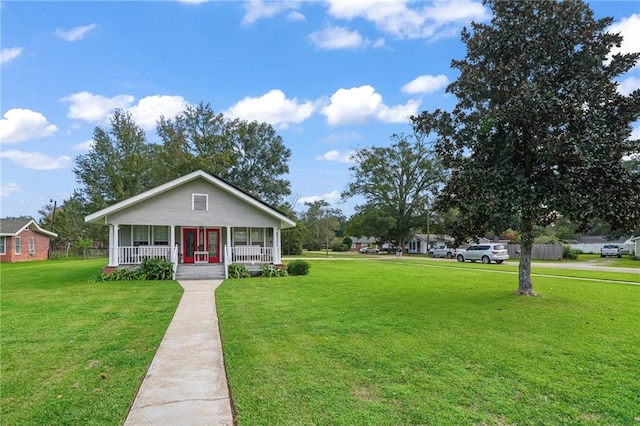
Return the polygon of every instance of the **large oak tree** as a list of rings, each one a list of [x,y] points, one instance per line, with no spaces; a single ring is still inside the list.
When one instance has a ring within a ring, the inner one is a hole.
[[[521,232],[521,255],[519,267],[519,294],[534,294],[531,278],[531,253],[535,226],[552,224],[560,214],[568,218],[582,230],[586,230],[600,217],[617,229],[632,229],[640,223],[640,176],[625,169],[623,158],[640,150],[640,141],[631,139],[631,124],[640,117],[640,89],[624,96],[618,92],[616,79],[632,68],[640,54],[611,54],[613,49],[621,44],[622,36],[606,32],[612,18],[596,19],[588,5],[581,1],[508,1],[486,0],[493,14],[490,24],[474,23],[462,32],[462,39],[467,49],[466,58],[451,63],[461,74],[446,90],[457,97],[457,104],[452,112],[424,112],[413,120],[417,128],[427,132],[436,127],[438,133],[437,150],[451,174],[439,200],[441,209],[458,208],[460,216],[451,233],[459,239],[480,236],[491,230],[497,232],[510,228]]]
[[[441,170],[430,143],[426,142],[424,135],[416,135],[392,135],[393,144],[388,147],[371,147],[356,150],[353,156],[355,165],[350,168],[351,176],[348,186],[342,194],[343,198],[358,196],[364,197],[365,203],[356,207],[357,212],[350,225],[350,229],[367,229],[362,223],[367,220],[371,226],[374,222],[378,228],[375,234],[366,236],[387,237],[402,247],[414,228],[421,225],[421,217],[438,185],[442,182]],[[371,220],[372,215],[378,216]]]

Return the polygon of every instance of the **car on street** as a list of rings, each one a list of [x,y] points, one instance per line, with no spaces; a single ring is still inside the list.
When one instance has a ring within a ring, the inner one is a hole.
[[[437,245],[429,250],[429,256],[433,258],[436,257],[440,257],[450,259],[454,258],[457,254],[457,250],[455,248],[445,245]]]
[[[381,251],[376,247],[361,247],[359,250],[360,253],[367,254],[377,254]]]
[[[618,245],[613,245],[609,244],[611,245],[604,245],[601,249],[601,254],[600,252],[601,257],[614,256],[620,258],[622,257],[622,248]]]
[[[480,261],[483,263],[488,264],[492,262],[495,262],[499,264],[509,259],[509,256],[507,250],[503,244],[495,243],[489,243],[485,244],[477,244],[471,245],[465,250],[459,250],[456,259],[460,262],[470,261],[473,262]]]

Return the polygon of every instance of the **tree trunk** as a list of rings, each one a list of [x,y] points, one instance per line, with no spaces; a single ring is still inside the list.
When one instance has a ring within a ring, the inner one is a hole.
[[[519,287],[515,294],[535,296],[536,294],[533,289],[533,284],[531,278],[531,263],[533,240],[534,239],[533,232],[533,227],[530,223],[522,227],[523,228],[521,236],[521,249],[519,265]]]

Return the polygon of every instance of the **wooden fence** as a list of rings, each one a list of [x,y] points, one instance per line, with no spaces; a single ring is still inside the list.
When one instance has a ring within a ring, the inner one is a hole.
[[[532,260],[562,260],[563,245],[559,244],[534,244],[532,248]],[[504,246],[507,248],[510,259],[516,259],[520,257],[520,252],[521,248],[519,244],[509,244]]]

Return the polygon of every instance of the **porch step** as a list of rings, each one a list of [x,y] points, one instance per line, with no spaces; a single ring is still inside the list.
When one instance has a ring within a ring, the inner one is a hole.
[[[200,280],[223,279],[225,278],[224,264],[207,264],[203,265],[183,264],[179,264],[176,273],[176,280]]]

